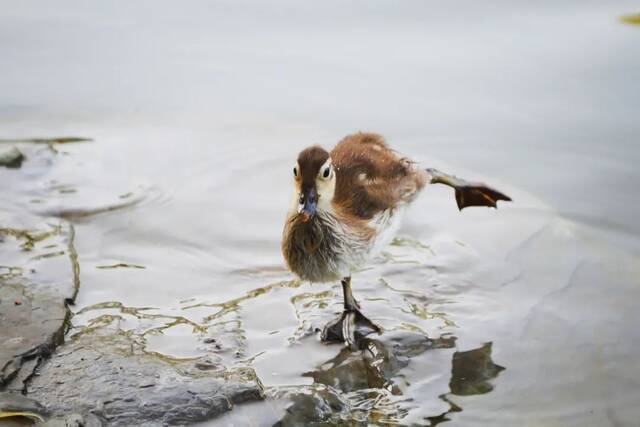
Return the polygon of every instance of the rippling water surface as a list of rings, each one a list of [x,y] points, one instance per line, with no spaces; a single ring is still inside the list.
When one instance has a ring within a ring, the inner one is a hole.
[[[65,1],[55,7],[21,2],[4,2],[0,25],[1,68],[0,137],[90,136],[91,142],[55,145],[19,143],[27,159],[19,170],[0,169],[0,210],[4,215],[37,214],[50,221],[69,220],[75,227],[82,281],[69,338],[104,328],[131,331],[147,351],[178,359],[215,353],[230,365],[253,367],[269,393],[266,402],[241,406],[209,425],[300,423],[313,405],[299,396],[321,396],[325,402],[338,401],[349,410],[335,411],[331,422],[481,425],[636,425],[640,398],[640,288],[638,202],[640,59],[636,52],[640,28],[620,23],[617,16],[635,11],[626,2],[545,2],[517,6],[509,2],[451,4],[371,2],[313,5],[230,2],[110,4]],[[386,330],[364,353],[319,343],[314,331],[341,310],[341,285],[300,283],[284,269],[279,247],[282,224],[290,195],[290,170],[298,151],[313,142],[330,147],[344,134],[362,129],[384,133],[394,147],[424,164],[487,182],[511,195],[515,202],[495,210],[472,208],[459,213],[448,188],[427,188],[409,211],[398,238],[352,282],[366,313]],[[397,348],[401,363],[370,367],[381,350]]]

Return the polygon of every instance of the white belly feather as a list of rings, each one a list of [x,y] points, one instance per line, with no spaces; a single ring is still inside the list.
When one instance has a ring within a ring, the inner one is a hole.
[[[402,205],[392,209],[388,209],[376,215],[371,221],[369,225],[373,228],[377,230],[377,234],[369,251],[368,257],[372,257],[378,255],[382,250],[386,246],[390,243],[397,234],[402,222],[406,209],[406,205]]]

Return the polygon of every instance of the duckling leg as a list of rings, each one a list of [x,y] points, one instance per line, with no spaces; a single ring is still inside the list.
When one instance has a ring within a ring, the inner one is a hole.
[[[456,200],[459,210],[471,206],[487,206],[497,208],[497,200],[511,201],[510,197],[496,190],[489,187],[483,183],[475,183],[469,182],[454,176],[443,173],[435,169],[426,169],[427,173],[431,176],[430,183],[440,183],[451,187],[455,189],[455,194]]]
[[[374,332],[378,334],[382,332],[381,328],[366,317],[361,313],[359,305],[353,296],[350,284],[351,278],[346,276],[341,282],[343,288],[344,304],[344,310],[341,315],[327,324],[322,331],[321,338],[322,342],[344,342],[353,348],[358,348],[358,344],[362,338]]]

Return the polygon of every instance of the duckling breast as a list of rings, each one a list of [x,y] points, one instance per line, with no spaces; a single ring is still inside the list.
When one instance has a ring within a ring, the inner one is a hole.
[[[286,222],[283,235],[282,249],[283,255],[290,270],[304,280],[308,280],[312,282],[324,282],[335,281],[350,275],[352,271],[363,264],[369,244],[353,233],[333,215],[320,212],[314,218],[304,223],[293,218]]]

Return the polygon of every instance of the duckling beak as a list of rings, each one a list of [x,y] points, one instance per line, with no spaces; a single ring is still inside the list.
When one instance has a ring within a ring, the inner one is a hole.
[[[302,190],[299,200],[298,211],[299,215],[301,215],[302,221],[305,222],[309,221],[316,213],[317,199],[317,191],[315,187],[310,187]]]

